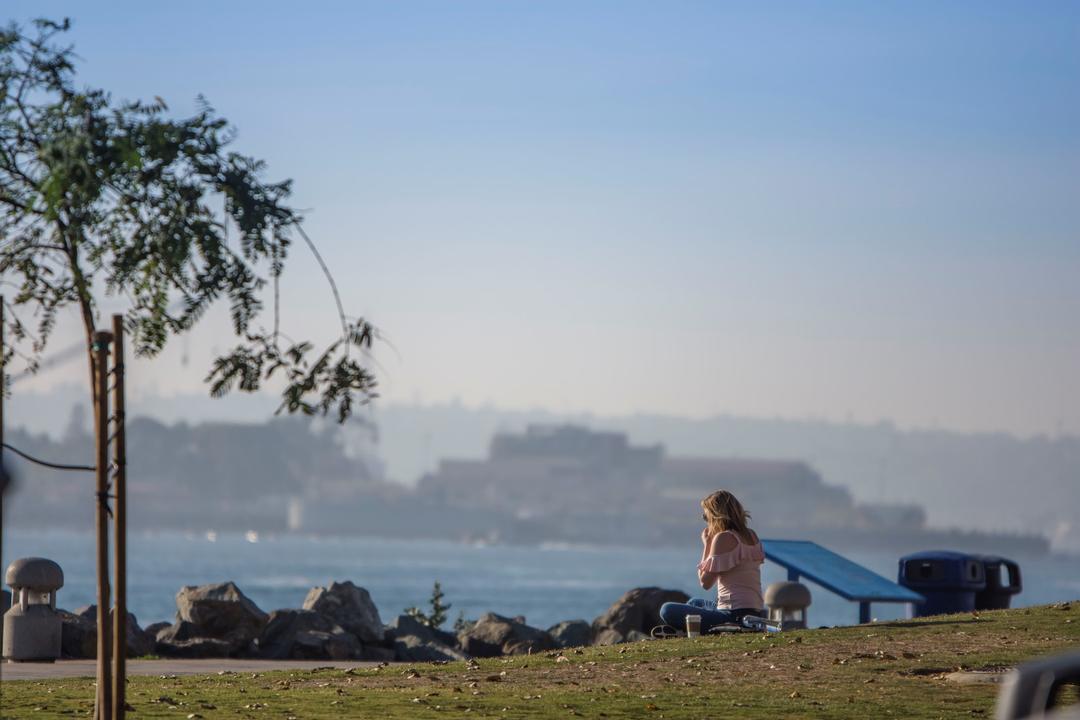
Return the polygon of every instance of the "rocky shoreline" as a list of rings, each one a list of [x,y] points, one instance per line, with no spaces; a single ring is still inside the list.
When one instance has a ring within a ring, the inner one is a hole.
[[[402,614],[385,626],[367,590],[348,581],[310,589],[301,609],[280,609],[267,613],[260,609],[232,582],[182,587],[176,597],[177,612],[175,623],[156,623],[141,629],[134,615],[128,614],[128,657],[152,655],[174,658],[232,658],[440,662],[512,655],[591,645],[609,645],[645,639],[658,620],[659,607],[666,601],[684,602],[688,596],[680,591],[649,587],[629,590],[591,623],[583,619],[569,620],[544,629],[529,626],[524,617],[508,618],[491,612],[461,626],[456,634],[431,626],[414,616]],[[59,610],[63,622],[62,657],[73,659],[96,657],[96,607],[90,606],[71,612]]]

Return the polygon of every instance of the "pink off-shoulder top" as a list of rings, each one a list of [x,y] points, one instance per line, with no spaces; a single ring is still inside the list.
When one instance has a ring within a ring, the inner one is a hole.
[[[738,533],[726,532],[735,538],[736,544],[733,549],[705,557],[698,565],[698,569],[704,573],[715,574],[718,594],[717,609],[739,609],[750,608],[759,609],[764,606],[761,588],[760,568],[766,558],[760,541],[752,545],[744,543]]]

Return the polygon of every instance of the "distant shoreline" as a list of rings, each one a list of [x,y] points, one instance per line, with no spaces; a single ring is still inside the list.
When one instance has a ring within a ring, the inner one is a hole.
[[[764,528],[758,531],[764,539],[809,540],[829,547],[841,553],[850,552],[852,544],[863,550],[894,553],[898,556],[930,549],[946,549],[979,554],[993,554],[1024,559],[1055,557],[1066,559],[1080,558],[1080,554],[1051,549],[1049,541],[1041,536],[975,531],[929,529],[913,533],[884,530],[840,529],[802,529],[784,530]],[[548,550],[574,549],[602,551],[626,545],[621,543],[544,538],[525,540],[486,535],[458,536],[450,534],[419,537],[414,533],[383,534],[333,532],[319,533],[303,529],[291,530],[283,527],[232,529],[209,528],[197,530],[186,527],[170,527],[159,525],[153,527],[132,527],[130,532],[147,536],[175,533],[193,539],[232,536],[271,539],[279,537],[311,538],[321,540],[354,540],[397,541],[418,539],[477,547],[490,546],[530,547]],[[73,534],[91,533],[92,528],[43,529],[41,525],[12,523],[9,518],[5,528],[22,532],[69,532]],[[686,543],[670,542],[642,542],[635,546],[673,548],[681,547]]]

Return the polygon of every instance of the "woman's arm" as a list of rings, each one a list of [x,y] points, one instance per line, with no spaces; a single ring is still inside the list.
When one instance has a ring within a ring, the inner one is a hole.
[[[702,560],[698,567],[698,579],[703,589],[711,589],[720,576],[720,572],[711,572],[706,570],[708,558],[734,549],[738,546],[735,537],[729,532],[724,532],[711,537]]]

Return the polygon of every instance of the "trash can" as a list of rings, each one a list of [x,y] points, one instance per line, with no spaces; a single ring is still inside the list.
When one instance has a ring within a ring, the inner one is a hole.
[[[986,582],[984,589],[976,593],[975,600],[975,610],[1003,609],[1009,608],[1012,596],[1021,592],[1022,584],[1020,569],[1019,565],[1015,562],[999,556],[985,555],[979,558],[983,563]]]
[[[923,595],[926,599],[925,603],[914,606],[913,613],[915,617],[972,611],[976,609],[975,596],[986,587],[985,567],[980,557],[952,551],[929,551],[903,556],[899,562],[898,583]]]

